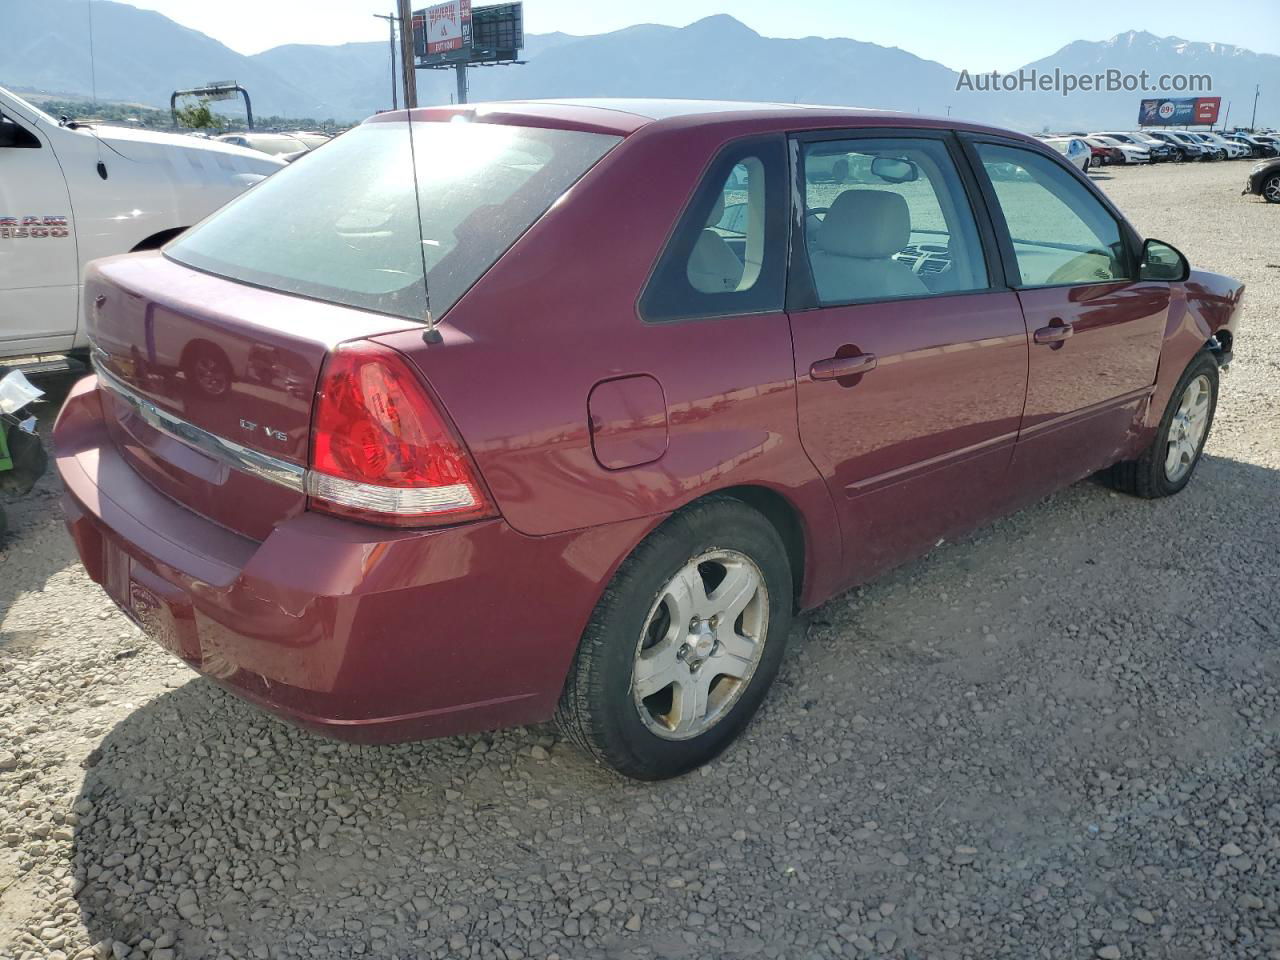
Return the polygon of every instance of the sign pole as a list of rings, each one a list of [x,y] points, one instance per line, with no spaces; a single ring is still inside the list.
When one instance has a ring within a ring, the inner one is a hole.
[[[467,103],[468,90],[467,81],[467,65],[464,61],[455,65],[457,85],[457,104],[463,104]]]
[[[387,20],[389,27],[390,53],[392,110],[398,109],[398,94],[399,84],[396,67],[396,45],[395,24],[398,19],[397,15],[373,14],[375,18]]]
[[[1254,101],[1250,127],[1251,132],[1256,129],[1256,112],[1257,104],[1260,92],[1260,84],[1255,84],[1255,97]]]
[[[415,53],[414,47],[413,18],[409,0],[398,0],[398,11],[401,29],[401,60],[403,76],[403,86],[404,104],[407,109],[417,108]]]

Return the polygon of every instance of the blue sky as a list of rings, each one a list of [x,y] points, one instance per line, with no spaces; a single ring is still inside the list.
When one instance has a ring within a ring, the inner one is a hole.
[[[914,0],[910,3],[846,0],[654,0],[634,4],[598,0],[525,0],[526,29],[530,32],[600,33],[643,21],[681,26],[714,13],[729,13],[766,36],[842,36],[902,48],[955,69],[1008,70],[1039,58],[1076,39],[1102,40],[1129,29],[1239,45],[1260,52],[1280,54],[1280,4],[1273,0],[1162,0],[1154,3],[1109,3],[1086,0]],[[199,30],[246,54],[286,43],[335,43],[386,38],[386,25],[371,14],[390,12],[395,0],[133,0],[133,5],[159,11],[182,24]]]

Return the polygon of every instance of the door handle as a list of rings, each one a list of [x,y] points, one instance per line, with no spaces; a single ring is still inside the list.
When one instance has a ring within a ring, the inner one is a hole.
[[[1069,323],[1064,323],[1056,319],[1051,325],[1037,329],[1034,333],[1034,341],[1038,344],[1058,344],[1068,339],[1074,334],[1073,325]]]
[[[842,357],[834,357],[814,362],[810,369],[810,375],[813,380],[834,380],[866,373],[874,369],[878,362],[876,355],[872,354],[859,354],[854,356]]]

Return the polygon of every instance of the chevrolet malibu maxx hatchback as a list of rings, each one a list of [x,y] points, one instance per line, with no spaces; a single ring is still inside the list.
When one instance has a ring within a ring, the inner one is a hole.
[[[955,535],[1101,470],[1115,487],[1147,498],[1175,494],[1191,480],[1213,419],[1221,367],[1230,359],[1243,293],[1238,281],[1190,268],[1170,245],[1142,237],[1066,158],[1027,136],[943,120],[849,109],[704,102],[601,101],[467,105],[382,114],[273,177],[158,251],[97,261],[87,276],[85,300],[97,371],[72,390],[54,432],[68,526],[90,575],[157,642],[234,693],[305,726],[350,740],[384,743],[557,718],[569,738],[631,777],[660,778],[688,770],[725,748],[759,706],[779,667],[793,616]]]

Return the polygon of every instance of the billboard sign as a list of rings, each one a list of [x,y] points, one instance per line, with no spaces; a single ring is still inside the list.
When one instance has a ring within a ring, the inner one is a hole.
[[[199,95],[201,99],[208,101],[218,101],[236,99],[240,96],[239,89],[235,81],[214,81],[206,84],[203,88],[198,88],[202,91]]]
[[[471,0],[449,0],[415,12],[413,19],[415,51],[418,57],[438,57],[468,50],[471,44]]]
[[[1221,103],[1221,97],[1145,99],[1140,102],[1139,126],[1182,125],[1212,125],[1217,122]]]
[[[472,25],[472,60],[478,62],[497,60],[515,60],[524,45],[522,3],[514,2],[473,8]]]
[[[413,12],[412,20],[415,56],[418,67],[436,69],[471,63],[495,63],[517,61],[520,49],[524,46],[522,3],[515,2],[473,7],[470,0],[453,0]]]

